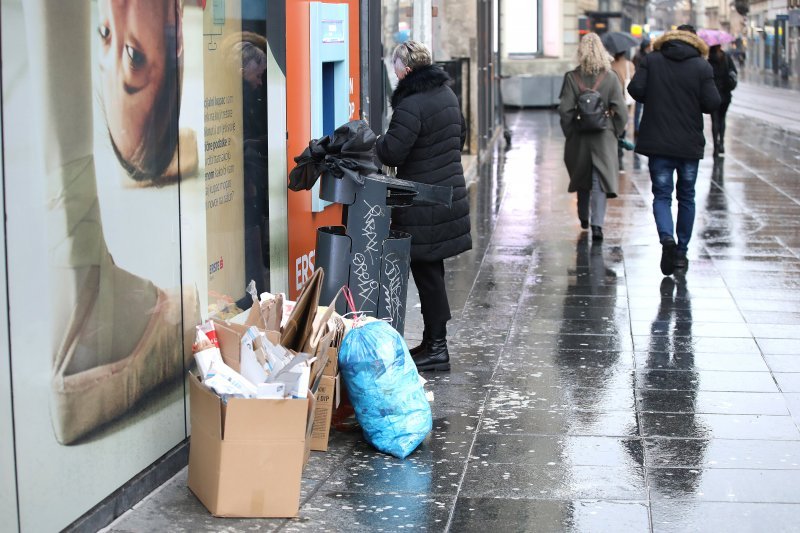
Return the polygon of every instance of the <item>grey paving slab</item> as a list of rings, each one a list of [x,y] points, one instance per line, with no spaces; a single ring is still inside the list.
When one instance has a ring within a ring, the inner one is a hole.
[[[691,499],[701,501],[709,501],[763,503],[800,503],[800,477],[795,470],[729,469],[663,468],[649,468],[647,472],[650,495],[653,500],[666,499]]]
[[[649,514],[647,505],[642,502],[634,502],[582,500],[510,499],[486,498],[462,498],[457,499],[450,531],[483,533],[490,531],[499,531],[511,533],[528,533],[532,531],[556,531],[595,532],[599,533],[611,531],[649,531]]]
[[[763,356],[759,354],[717,353],[705,353],[653,351],[654,352],[636,353],[634,357],[637,369],[691,370],[696,371],[731,371],[754,372],[769,371],[771,368]]]
[[[658,467],[707,468],[771,469],[782,470],[800,470],[800,441],[756,440],[740,439],[726,439],[716,438],[691,440],[668,438],[644,438],[644,446],[647,466]],[[686,450],[698,444],[702,445],[702,454],[685,454]]]
[[[640,413],[641,435],[646,436],[683,437],[697,439],[721,438],[744,439],[800,440],[800,431],[791,416],[713,414],[691,413],[687,414],[667,413]]]
[[[797,531],[797,517],[800,512],[800,507],[796,504],[768,503],[743,503],[670,500],[653,501],[651,507],[653,532],[673,533],[720,531],[735,533],[748,533],[756,531],[790,532]]]

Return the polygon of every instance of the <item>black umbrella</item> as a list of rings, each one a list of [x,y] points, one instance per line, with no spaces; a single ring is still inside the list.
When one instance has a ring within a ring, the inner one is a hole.
[[[601,41],[610,54],[615,55],[618,53],[626,51],[632,47],[637,45],[639,41],[629,33],[615,31],[604,33],[601,37]]]

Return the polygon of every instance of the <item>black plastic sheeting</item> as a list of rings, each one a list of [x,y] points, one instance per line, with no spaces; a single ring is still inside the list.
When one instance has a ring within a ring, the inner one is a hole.
[[[289,189],[296,191],[311,189],[322,173],[329,172],[336,178],[347,177],[359,185],[364,185],[365,175],[378,173],[380,164],[377,159],[374,148],[377,137],[364,120],[353,120],[339,127],[331,134],[316,140],[312,140],[300,156],[294,158],[296,165],[289,175]]]

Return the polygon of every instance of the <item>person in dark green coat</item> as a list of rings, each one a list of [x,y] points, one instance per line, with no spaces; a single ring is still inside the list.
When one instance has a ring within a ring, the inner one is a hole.
[[[561,127],[566,139],[564,153],[564,159],[570,178],[568,192],[578,192],[578,215],[582,229],[587,229],[591,223],[593,240],[602,240],[607,198],[617,197],[619,166],[617,150],[619,136],[623,131],[628,119],[627,109],[619,77],[611,68],[611,58],[597,34],[589,33],[582,38],[578,50],[578,67],[565,75],[560,96],[559,110]],[[578,96],[582,91],[576,78],[580,78],[583,87],[592,88],[600,77],[601,79],[596,89],[609,112],[608,127],[602,131],[590,132],[579,131],[575,122]]]

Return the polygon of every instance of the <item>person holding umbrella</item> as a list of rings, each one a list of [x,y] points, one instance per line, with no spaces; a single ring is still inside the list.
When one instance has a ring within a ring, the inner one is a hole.
[[[640,44],[637,52],[632,61],[634,69],[638,69],[639,65],[644,57],[652,50],[651,41],[645,38]],[[642,102],[635,102],[635,108],[633,121],[634,129],[634,143],[638,138],[639,128],[643,106]]]
[[[613,57],[612,68],[619,78],[627,110],[627,117],[633,116],[633,106],[635,101],[627,92],[627,87],[635,72],[635,68],[633,64],[628,58],[628,54],[630,49],[637,44],[637,40],[631,35],[623,32],[607,32],[601,36],[601,40],[604,46]],[[618,146],[619,171],[624,173],[623,160],[623,148],[629,149],[633,149],[633,145],[625,140],[627,129],[627,122],[619,137]]]
[[[721,49],[723,45],[734,41],[734,37],[726,32],[719,30],[702,29],[698,31],[698,36],[710,46],[708,60],[713,69],[714,81],[721,98],[721,106],[711,114],[712,124],[712,131],[714,146],[714,157],[724,157],[724,142],[726,115],[732,98],[732,92],[738,83],[738,73],[732,57]]]
[[[712,124],[712,131],[714,146],[714,157],[725,157],[724,141],[726,122],[726,115],[732,99],[732,92],[738,83],[738,72],[732,58],[722,50],[720,45],[712,45],[709,51],[709,62],[712,66],[714,73],[714,80],[721,97],[721,106],[711,114]]]
[[[619,78],[627,110],[627,117],[633,116],[633,107],[635,100],[627,93],[627,88],[635,72],[635,68],[633,64],[627,57],[627,51],[620,51],[615,54],[612,64],[612,68]],[[619,171],[624,174],[623,157],[623,148],[633,149],[633,145],[625,140],[627,129],[627,123],[626,123],[619,137],[618,147]]]

